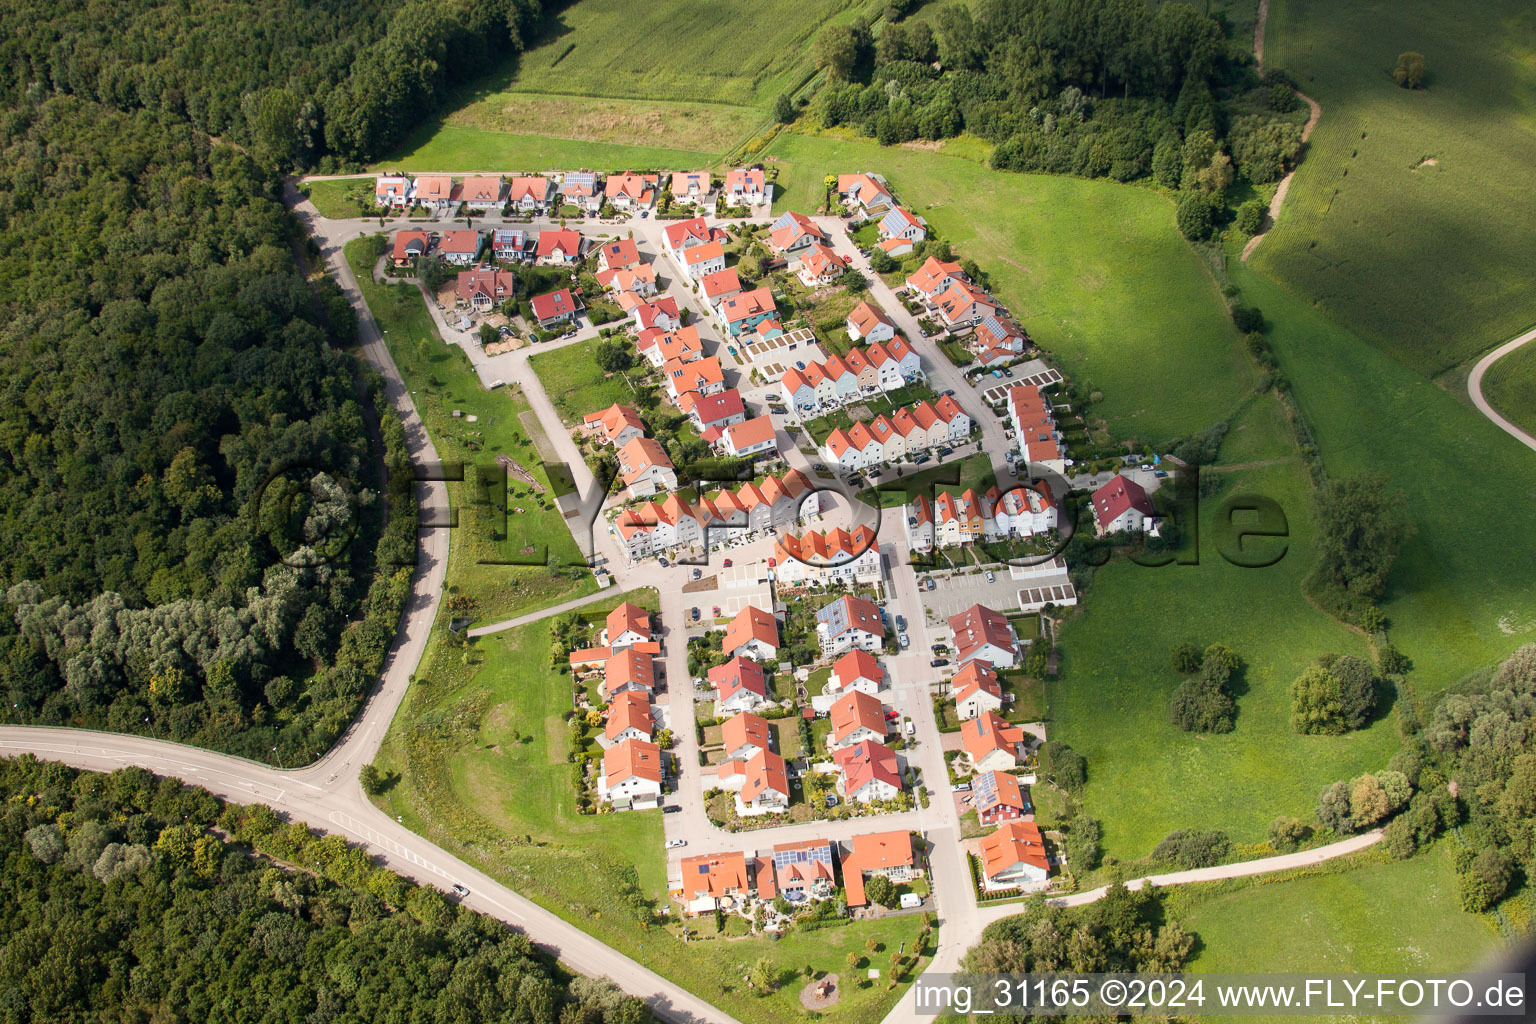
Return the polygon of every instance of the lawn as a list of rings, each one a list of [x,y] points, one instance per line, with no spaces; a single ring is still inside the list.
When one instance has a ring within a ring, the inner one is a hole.
[[[703,154],[730,152],[765,123],[761,110],[718,103],[676,103],[528,92],[514,87],[514,91],[493,92],[448,115],[446,125],[521,136],[545,136],[575,141],[648,148],[663,140],[668,149]]]
[[[1262,841],[1271,818],[1284,813],[1310,820],[1319,790],[1332,781],[1383,766],[1400,743],[1390,716],[1346,737],[1300,737],[1291,731],[1289,687],[1309,662],[1325,652],[1365,654],[1365,640],[1308,604],[1299,587],[1312,562],[1309,485],[1299,462],[1231,473],[1227,492],[1203,503],[1201,563],[1149,569],[1118,558],[1098,570],[1079,611],[1061,630],[1062,677],[1048,684],[1048,732],[1087,757],[1089,780],[1084,796],[1086,811],[1103,822],[1105,852],[1121,860],[1142,857],[1171,830],[1184,827],[1224,829],[1237,843]],[[1235,730],[1227,735],[1186,734],[1170,723],[1168,702],[1182,678],[1169,665],[1169,647],[1186,637],[1202,645],[1222,640],[1246,662]],[[1238,489],[1278,500],[1288,516],[1291,536],[1286,556],[1269,569],[1238,568],[1216,554],[1214,525],[1221,497]]]
[[[1230,415],[1256,378],[1210,273],[1175,230],[1173,203],[1151,190],[1073,178],[996,173],[984,167],[976,146],[956,147],[965,157],[902,147],[882,148],[872,141],[782,133],[765,151],[787,193],[775,202],[775,209],[813,210],[820,201],[826,174],[869,169],[883,172],[903,199],[963,256],[975,259],[1035,341],[1089,392],[1103,392],[1091,414],[1107,419],[1115,434],[1162,444]]]
[[[557,508],[537,450],[518,419],[529,406],[516,388],[485,391],[462,349],[442,342],[416,286],[374,284],[368,267],[361,265],[365,240],[348,243],[346,253],[369,306],[442,462],[465,464],[464,481],[449,483],[450,499],[459,516],[452,540],[453,580],[478,600],[473,615],[500,619],[597,590],[571,534]],[[508,454],[543,484],[543,495],[509,477],[494,461],[497,454]],[[549,568],[551,554],[559,568]],[[453,418],[453,409],[466,415]]]
[[[764,938],[683,943],[668,930],[640,919],[636,907],[660,906],[667,896],[661,815],[656,811],[582,816],[575,811],[562,715],[570,706],[570,676],[549,669],[548,623],[540,621],[456,647],[437,632],[381,750],[378,767],[400,776],[377,801],[382,809],[608,944],[712,1002],[746,1023],[809,1019],[797,1002],[805,968],[846,974],[846,953],[861,954],[870,938],[891,950],[904,941],[911,950],[922,919],[908,916],[792,934],[776,944]],[[819,1019],[860,1024],[876,1024],[898,996],[881,981],[863,989],[850,984],[840,1005]],[[759,956],[769,956],[782,973],[781,989],[763,998],[749,993],[739,979]],[[654,606],[655,591],[644,591],[592,605],[588,618],[598,617],[626,597]]]
[[[330,219],[342,219],[377,215],[380,211],[374,204],[374,178],[357,179],[335,179],[309,182],[302,187],[321,216]]]
[[[1366,340],[1378,344],[1420,373],[1435,374],[1513,336],[1535,319],[1529,284],[1536,276],[1536,205],[1530,202],[1531,169],[1536,160],[1536,9],[1524,0],[1487,0],[1470,18],[1466,9],[1429,0],[1384,4],[1322,0],[1272,0],[1266,34],[1266,62],[1289,71],[1324,108],[1275,230],[1253,254],[1256,266]],[[1399,52],[1422,51],[1430,68],[1427,88],[1410,91],[1396,87],[1389,74]]]
[[[899,479],[881,481],[877,489],[866,490],[859,495],[859,499],[870,506],[891,507],[907,504],[918,494],[932,498],[940,490],[959,492],[968,488],[984,489],[996,481],[990,458],[983,452],[971,456],[904,476]]]
[[[1536,342],[1531,342],[1498,360],[1485,374],[1482,385],[1484,396],[1495,409],[1512,422],[1531,433],[1536,434]]]
[[[1507,435],[1462,400],[1320,316],[1306,304],[1247,268],[1234,268],[1233,279],[1272,324],[1271,336],[1281,367],[1292,383],[1330,475],[1380,471],[1404,494],[1401,506],[1417,528],[1392,573],[1382,608],[1390,622],[1392,642],[1415,663],[1409,682],[1421,693],[1435,692],[1476,668],[1501,660],[1521,644],[1536,639],[1536,534],[1528,528],[1531,498],[1536,494],[1536,462],[1528,449]]]
[[[1486,917],[1464,913],[1458,903],[1458,885],[1446,841],[1406,861],[1388,862],[1370,855],[1352,858],[1350,870],[1306,870],[1258,880],[1179,887],[1167,891],[1168,911],[1200,936],[1201,944],[1191,969],[1201,973],[1300,972],[1330,974],[1416,974],[1475,970],[1505,945]]]
[[[638,146],[535,135],[512,134],[464,125],[431,122],[408,140],[399,152],[375,165],[376,170],[401,168],[447,172],[541,170],[588,168],[603,171],[619,171],[630,168],[685,167],[706,164],[716,159],[712,154],[654,146]]]
[[[579,424],[585,415],[607,408],[616,402],[634,405],[634,393],[623,373],[607,373],[596,364],[595,351],[598,344],[606,339],[593,338],[552,351],[533,354],[529,361],[550,399],[568,426]],[[628,372],[632,374],[643,373],[650,365],[642,362]]]

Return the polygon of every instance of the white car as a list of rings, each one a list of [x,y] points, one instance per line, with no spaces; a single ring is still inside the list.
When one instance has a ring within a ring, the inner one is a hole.
[[[908,634],[904,633],[900,633],[898,638],[899,644],[902,649],[906,649],[910,646],[910,642]]]
[[[675,849],[685,847],[687,846],[687,841],[679,839],[665,841],[665,849]]]
[[[994,583],[996,580],[995,572],[989,571],[986,574],[986,581],[989,583]]]

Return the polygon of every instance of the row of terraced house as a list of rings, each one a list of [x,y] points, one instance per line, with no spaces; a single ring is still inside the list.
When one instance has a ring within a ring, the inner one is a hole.
[[[377,206],[399,210],[419,207],[437,214],[450,214],[462,207],[481,213],[507,211],[528,216],[547,214],[569,204],[588,214],[598,213],[605,204],[620,212],[654,210],[661,189],[669,189],[674,203],[700,206],[719,198],[731,206],[758,207],[771,201],[772,189],[762,168],[739,167],[728,172],[718,184],[709,172],[639,173],[632,171],[607,175],[585,170],[526,175],[471,175],[456,179],[450,175],[380,175],[375,180],[375,201]]]

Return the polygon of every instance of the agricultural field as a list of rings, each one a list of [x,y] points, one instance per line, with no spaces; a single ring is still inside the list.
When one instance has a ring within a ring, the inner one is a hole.
[[[1288,70],[1324,110],[1294,180],[1280,222],[1252,256],[1255,266],[1338,322],[1423,374],[1434,375],[1519,333],[1536,319],[1529,284],[1536,276],[1536,207],[1528,198],[1536,154],[1536,9],[1523,0],[1488,0],[1471,17],[1466,9],[1425,0],[1389,4],[1341,3],[1328,0],[1271,0],[1266,33],[1266,64]],[[1430,73],[1424,89],[1397,88],[1390,75],[1399,52],[1423,51]]]
[[[548,137],[621,146],[649,148],[662,139],[668,149],[704,154],[728,152],[760,128],[765,118],[760,110],[717,103],[683,103],[535,93],[515,90],[491,94],[457,110],[446,119],[446,125],[502,134]]]
[[[1236,842],[1261,842],[1271,819],[1282,814],[1310,819],[1320,789],[1333,781],[1383,767],[1400,743],[1391,716],[1380,717],[1365,730],[1343,737],[1301,737],[1291,731],[1289,685],[1318,654],[1367,654],[1364,639],[1308,604],[1300,584],[1313,563],[1310,484],[1299,461],[1227,473],[1222,491],[1202,501],[1200,564],[1146,568],[1119,557],[1098,570],[1078,612],[1061,628],[1062,676],[1047,685],[1047,725],[1051,739],[1065,742],[1087,757],[1089,780],[1082,800],[1087,813],[1103,822],[1105,852],[1121,860],[1143,857],[1169,832],[1181,827],[1223,829]],[[1234,648],[1246,666],[1238,686],[1236,730],[1226,735],[1185,733],[1171,723],[1168,704],[1182,678],[1170,665],[1169,648],[1186,638],[1202,646],[1221,641]],[[1221,501],[1233,493],[1257,493],[1277,500],[1287,515],[1290,533],[1284,558],[1267,569],[1233,567],[1217,553],[1215,524]]]
[[[570,676],[549,668],[549,622],[539,621],[458,646],[437,631],[376,761],[391,782],[376,803],[414,830],[508,883],[522,894],[748,1024],[810,1020],[797,1001],[807,965],[819,972],[847,973],[846,955],[854,951],[889,972],[887,956],[903,942],[910,954],[922,921],[915,915],[795,932],[777,944],[765,938],[683,940],[642,912],[667,900],[661,812],[584,815],[576,814],[562,714],[570,708]],[[835,1024],[877,1024],[901,993],[883,981],[861,986],[849,979],[841,1004],[817,1018]],[[781,974],[779,988],[767,997],[751,993],[740,981],[748,966],[766,955]],[[655,591],[637,591],[584,607],[583,616],[596,618],[626,598],[651,608],[657,604]],[[712,918],[695,925],[695,936],[713,933]],[[870,939],[880,948],[875,956],[865,952]]]
[[[765,160],[778,168],[781,191],[774,208],[812,211],[820,204],[825,175],[860,169],[881,169],[905,201],[963,256],[975,259],[1036,342],[1088,392],[1103,393],[1088,413],[1107,422],[1116,436],[1139,438],[1158,445],[1205,428],[1234,412],[1257,377],[1230,321],[1212,275],[1175,230],[1173,205],[1154,191],[1074,178],[995,173],[975,159],[905,147],[881,148],[872,141],[782,133],[765,151]]]
[[[1380,472],[1403,494],[1402,507],[1416,527],[1391,575],[1382,609],[1389,621],[1391,641],[1414,662],[1409,683],[1421,694],[1433,694],[1476,668],[1502,660],[1517,647],[1536,638],[1536,534],[1511,526],[1528,521],[1530,495],[1536,492],[1536,463],[1527,449],[1473,409],[1461,394],[1448,392],[1328,320],[1305,303],[1249,268],[1233,265],[1233,278],[1247,302],[1261,308],[1271,325],[1270,339],[1331,475]]]
[[[665,147],[628,145],[536,135],[509,134],[465,125],[443,124],[429,126],[392,157],[375,165],[374,170],[405,168],[459,173],[482,170],[490,171],[589,168],[602,171],[619,171],[631,168],[700,166],[713,162],[715,155]]]
[[[1498,360],[1485,374],[1482,384],[1484,397],[1500,414],[1528,432],[1536,436],[1536,342],[1531,342]]]
[[[579,424],[586,415],[607,408],[616,402],[634,405],[635,395],[624,373],[607,373],[597,365],[594,354],[597,344],[604,339],[593,338],[552,351],[531,355],[529,362],[567,427]],[[642,374],[650,365],[642,362],[627,372],[632,375]]]
[[[1481,968],[1506,946],[1486,916],[1464,913],[1459,906],[1457,880],[1447,839],[1406,861],[1390,862],[1373,853],[1354,857],[1344,864],[1287,873],[1270,878],[1178,887],[1165,891],[1168,911],[1201,937],[1200,949],[1190,968],[1201,973],[1290,972],[1409,974],[1426,971],[1468,971]]]
[[[520,57],[511,86],[515,91],[645,99],[681,100],[755,108],[767,112],[779,92],[796,89],[811,75],[810,43],[823,24],[848,21],[859,13],[877,13],[877,6],[864,0],[829,0],[823,3],[756,4],[742,0],[720,0],[706,5],[675,0],[638,6],[619,0],[584,0],[565,7],[551,18],[548,30]]]
[[[538,450],[521,425],[519,415],[530,407],[516,389],[485,390],[463,351],[442,341],[415,285],[375,284],[363,256],[368,242],[361,239],[348,243],[345,251],[367,302],[441,460],[486,467],[485,479],[505,482],[506,518],[500,515],[499,497],[481,487],[473,468],[467,469],[464,482],[449,483],[451,502],[458,512],[458,525],[453,534],[451,581],[476,597],[475,615],[502,619],[596,591],[596,586],[560,513]],[[535,477],[543,491],[508,477],[494,461],[496,454],[508,454]],[[467,415],[453,418],[455,408]]]

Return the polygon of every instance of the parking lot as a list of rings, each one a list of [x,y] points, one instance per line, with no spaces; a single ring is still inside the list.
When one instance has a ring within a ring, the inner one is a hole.
[[[994,577],[992,582],[987,581],[985,571],[973,568],[961,571],[920,574],[920,596],[930,622],[939,623],[977,603],[1004,613],[1037,611],[1049,602],[1060,605],[1077,603],[1077,596],[1068,579],[1065,565],[1059,558],[1040,565],[1025,567],[1009,566],[991,570]],[[935,587],[933,591],[926,590],[925,578],[934,580]]]

